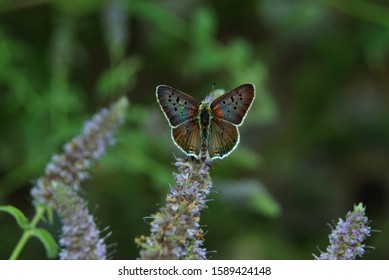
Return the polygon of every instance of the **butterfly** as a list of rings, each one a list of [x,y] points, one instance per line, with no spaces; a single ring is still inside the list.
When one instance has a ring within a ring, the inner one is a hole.
[[[255,86],[252,84],[244,84],[218,97],[212,101],[206,100],[200,103],[192,97],[184,93],[169,86],[163,85],[156,86],[156,98],[171,127],[171,135],[174,142],[178,148],[188,155],[204,161],[209,158],[212,160],[217,158],[221,159],[229,155],[238,145],[240,138],[238,128],[242,123],[255,98]]]

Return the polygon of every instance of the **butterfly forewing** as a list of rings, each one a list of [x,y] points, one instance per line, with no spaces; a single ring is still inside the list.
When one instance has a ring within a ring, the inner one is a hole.
[[[255,89],[253,84],[244,84],[226,93],[212,101],[211,105],[211,109],[213,113],[214,118],[219,118],[227,121],[235,125],[239,125],[241,124],[255,97]]]
[[[228,122],[221,120],[222,119],[213,118],[211,122],[210,128],[209,132],[208,151],[210,158],[222,158],[230,153],[237,145],[239,141],[239,133],[237,127]]]
[[[200,154],[201,144],[200,131],[198,119],[194,118],[187,121],[181,124],[176,127],[172,128],[172,137],[177,146],[183,150],[186,154],[191,155],[196,157]]]
[[[157,99],[163,111],[171,126],[175,127],[184,122],[188,120],[197,116],[199,106],[199,102],[190,96],[182,92],[171,87],[165,85],[157,86],[156,93]]]

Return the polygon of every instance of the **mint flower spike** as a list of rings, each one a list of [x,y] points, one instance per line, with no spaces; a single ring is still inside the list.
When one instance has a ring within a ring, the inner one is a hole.
[[[86,201],[77,194],[80,184],[89,177],[87,170],[94,162],[98,160],[105,151],[107,147],[114,144],[113,134],[116,130],[118,125],[122,123],[128,106],[128,102],[126,98],[121,98],[108,109],[103,109],[92,117],[93,118],[85,123],[82,133],[64,145],[64,151],[62,154],[53,156],[51,162],[47,165],[44,176],[38,179],[31,191],[34,205],[45,205],[55,209],[62,221],[62,229],[61,238],[59,242],[62,248],[59,257],[62,259],[70,259],[74,260],[85,259],[106,259],[107,249],[103,238],[100,238],[100,232],[96,225],[93,217],[88,211],[86,205]]]
[[[119,62],[125,54],[125,50],[129,37],[130,31],[129,33],[128,26],[129,18],[127,12],[126,6],[123,0],[109,0],[104,4],[102,12],[102,16],[104,31],[105,38],[109,48],[110,54],[112,56],[113,62]]]
[[[365,247],[364,241],[369,235],[370,237],[371,229],[368,225],[370,222],[365,214],[366,206],[365,208],[361,202],[357,205],[354,205],[354,210],[347,213],[345,221],[340,218],[335,228],[329,236],[330,245],[327,248],[326,252],[321,252],[320,256],[313,255],[316,260],[354,260],[357,256],[362,257],[365,253]]]
[[[93,216],[88,211],[85,200],[80,197],[73,188],[54,181],[52,184],[52,195],[56,210],[62,222],[62,231],[59,243],[62,248],[59,254],[60,259],[65,260],[102,260],[106,259],[107,249],[103,238],[100,238],[100,232],[97,227]]]
[[[147,237],[143,236],[135,239],[136,243],[142,248],[140,252],[140,259],[206,259],[206,250],[203,246],[204,238],[204,234],[199,224],[201,211],[206,208],[207,195],[211,192],[212,184],[209,172],[209,166],[203,162],[180,159],[177,159],[175,164],[178,168],[178,173],[172,173],[177,184],[169,190],[171,191],[167,196],[165,206],[158,212],[152,216],[151,227],[151,235]]]
[[[115,102],[109,109],[104,108],[85,123],[82,133],[64,145],[64,151],[62,154],[53,156],[51,162],[46,166],[45,175],[37,180],[31,191],[34,204],[46,204],[52,207],[52,182],[56,181],[66,186],[72,186],[75,190],[79,189],[80,183],[87,179],[89,176],[88,170],[94,162],[98,160],[105,151],[107,147],[115,143],[113,135],[119,125],[123,122],[128,103],[127,99],[124,97]]]

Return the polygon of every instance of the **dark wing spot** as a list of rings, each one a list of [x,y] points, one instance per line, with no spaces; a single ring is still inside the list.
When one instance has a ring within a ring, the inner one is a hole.
[[[242,93],[239,93],[239,97],[242,97]]]
[[[174,109],[174,111],[177,111],[178,110],[176,106]]]
[[[168,101],[169,102],[173,101],[169,98]]]
[[[241,102],[243,99],[241,96],[240,98]]]
[[[226,102],[227,101],[223,100],[223,104],[226,104]]]
[[[176,99],[177,104],[178,102],[179,104],[179,100],[180,100],[178,96]]]
[[[173,106],[176,106],[176,103],[173,103]]]
[[[234,98],[235,97],[231,96],[231,101],[234,102]]]
[[[238,109],[236,108],[238,107],[233,107],[234,110]]]
[[[185,100],[184,105],[187,105],[188,102],[186,101]]]

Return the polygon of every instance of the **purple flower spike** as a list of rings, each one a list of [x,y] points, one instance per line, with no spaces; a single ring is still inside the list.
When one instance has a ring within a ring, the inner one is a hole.
[[[354,207],[353,212],[348,212],[344,221],[340,218],[335,228],[329,236],[330,245],[327,248],[326,252],[322,252],[318,258],[315,254],[314,256],[316,260],[354,260],[357,256],[361,257],[365,252],[365,246],[364,242],[367,237],[370,236],[371,229],[368,225],[369,221],[365,213],[365,208],[362,203],[360,203]]]
[[[152,216],[151,229],[151,235],[147,237],[143,236],[136,239],[136,243],[142,248],[140,252],[140,259],[206,259],[206,250],[203,246],[204,239],[203,232],[199,224],[201,211],[206,208],[206,197],[210,193],[212,186],[208,164],[201,162],[178,159],[175,164],[178,168],[178,173],[173,175],[177,185],[171,189],[166,199],[166,205],[157,213]]]
[[[62,248],[59,257],[64,260],[101,260],[106,259],[107,250],[103,238],[100,238],[100,232],[97,227],[92,215],[90,215],[86,207],[86,203],[72,188],[53,182],[52,184],[53,196],[53,200],[56,206],[57,212],[62,221],[62,234],[59,242]]]
[[[31,191],[34,204],[44,204],[56,210],[62,221],[62,235],[59,241],[62,249],[59,255],[60,259],[70,259],[74,260],[87,259],[106,259],[106,246],[95,223],[93,216],[88,213],[85,200],[80,197],[77,193],[80,183],[89,177],[87,170],[91,167],[92,163],[99,159],[101,155],[105,152],[106,148],[114,143],[113,134],[120,123],[123,121],[128,104],[127,99],[123,98],[112,105],[110,109],[103,109],[92,118],[92,120],[86,122],[82,133],[63,146],[64,150],[63,154],[53,156],[51,162],[47,165],[44,176],[38,179]]]
[[[93,163],[98,160],[105,151],[107,146],[111,146],[114,142],[113,134],[116,130],[119,124],[123,122],[125,111],[128,106],[127,98],[123,98],[112,105],[110,109],[103,109],[90,120],[85,123],[82,133],[64,145],[64,151],[62,154],[53,156],[51,162],[47,165],[44,176],[38,179],[31,191],[34,204],[50,204],[52,199],[52,182],[57,181],[67,186],[71,186],[78,190],[80,183],[88,178],[89,174],[87,171]]]

